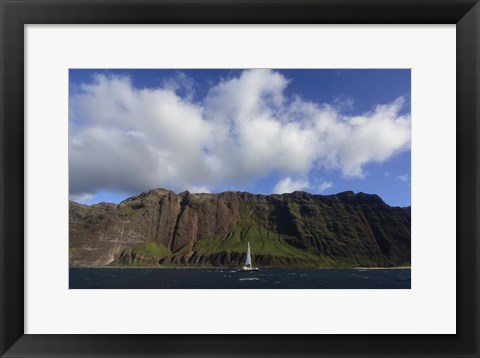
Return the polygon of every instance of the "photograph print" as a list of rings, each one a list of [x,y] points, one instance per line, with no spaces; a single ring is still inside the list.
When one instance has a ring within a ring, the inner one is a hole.
[[[69,289],[411,289],[411,73],[410,69],[69,69]]]

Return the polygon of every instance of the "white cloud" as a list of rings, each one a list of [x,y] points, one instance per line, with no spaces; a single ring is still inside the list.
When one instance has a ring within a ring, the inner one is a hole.
[[[190,77],[183,72],[177,72],[173,77],[169,78],[164,81],[163,86],[166,89],[172,90],[176,93],[180,94],[184,94],[184,97],[189,101],[191,101],[194,95],[197,84],[194,79]]]
[[[272,192],[277,194],[290,193],[294,192],[295,191],[300,191],[308,189],[311,187],[308,181],[304,180],[294,180],[290,177],[286,177],[278,182],[273,189]]]
[[[94,194],[88,193],[83,193],[85,194],[75,195],[70,195],[68,199],[78,203],[86,203],[94,197]]]
[[[157,187],[163,187],[180,192],[188,188],[212,189],[218,187],[232,187],[251,183],[271,173],[280,173],[286,178],[305,177],[313,168],[337,170],[345,177],[361,178],[365,176],[363,165],[372,162],[382,162],[401,151],[409,149],[411,133],[410,115],[398,115],[405,101],[400,98],[391,103],[379,105],[368,113],[353,117],[344,115],[337,107],[305,101],[298,97],[284,95],[290,81],[278,72],[267,70],[246,70],[236,77],[222,80],[210,88],[204,100],[197,103],[192,101],[194,86],[190,79],[180,75],[173,81],[153,89],[136,89],[127,77],[97,75],[92,83],[83,84],[70,97],[69,159],[70,169],[70,192],[74,195],[97,192],[102,189],[135,193]],[[306,182],[290,180],[292,185]]]
[[[186,189],[190,192],[193,193],[209,193],[212,191],[206,186],[190,186]]]
[[[405,175],[401,175],[396,178],[398,179],[405,182],[409,180],[409,175],[407,174],[403,174]]]
[[[336,108],[347,110],[352,110],[354,109],[355,99],[349,96],[339,96],[334,98],[334,103]]]
[[[318,192],[321,193],[325,191],[327,189],[332,187],[333,185],[333,183],[331,182],[324,182],[320,184],[317,188]]]

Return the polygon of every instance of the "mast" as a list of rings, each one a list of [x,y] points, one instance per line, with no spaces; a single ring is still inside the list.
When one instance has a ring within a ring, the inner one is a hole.
[[[251,256],[250,249],[250,245],[248,241],[247,258],[246,256],[245,266],[249,266],[252,267]]]

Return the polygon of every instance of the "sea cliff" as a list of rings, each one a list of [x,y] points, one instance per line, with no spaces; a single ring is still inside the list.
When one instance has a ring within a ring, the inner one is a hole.
[[[69,248],[70,266],[192,266],[241,266],[245,260],[247,241],[251,244],[254,265],[276,267],[386,267],[410,265],[411,219],[410,207],[389,207],[379,196],[361,193],[345,192],[334,195],[313,195],[305,192],[277,195],[257,195],[244,192],[226,192],[218,194],[193,194],[185,192],[179,194],[163,189],[154,189],[123,201],[119,204],[103,203],[89,206],[70,202]]]

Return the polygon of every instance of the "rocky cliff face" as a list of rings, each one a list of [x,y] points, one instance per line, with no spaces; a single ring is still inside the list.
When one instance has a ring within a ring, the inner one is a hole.
[[[389,207],[376,195],[348,192],[327,196],[313,195],[303,192],[279,195],[256,195],[240,192],[227,192],[219,194],[191,194],[187,192],[178,194],[162,189],[155,189],[124,201],[118,205],[105,203],[88,206],[70,202],[70,266],[128,265],[133,266],[155,265],[174,266],[241,266],[245,260],[247,241],[251,243],[254,265],[266,266],[313,267],[392,266],[410,265],[410,227],[411,219],[410,208]]]

